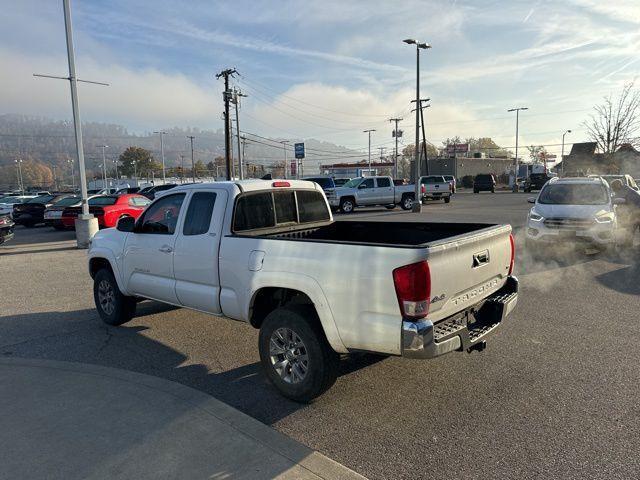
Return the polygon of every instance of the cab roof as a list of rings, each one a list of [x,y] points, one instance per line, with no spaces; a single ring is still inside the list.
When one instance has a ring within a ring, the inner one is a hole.
[[[238,190],[242,193],[247,192],[264,190],[295,189],[306,189],[322,191],[321,187],[316,183],[311,181],[288,179],[275,179],[269,180],[251,179],[246,180],[226,181],[214,182],[194,183],[179,185],[173,188],[159,192],[157,196],[195,189],[218,189],[222,188],[233,193]]]
[[[554,177],[549,180],[550,183],[559,184],[606,184],[605,180],[598,176],[599,177]]]

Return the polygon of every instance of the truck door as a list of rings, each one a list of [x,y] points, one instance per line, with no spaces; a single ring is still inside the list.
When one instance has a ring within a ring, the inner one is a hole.
[[[376,180],[376,196],[381,204],[390,204],[394,203],[394,187],[391,182],[391,179],[387,177],[377,177]]]
[[[374,180],[373,178],[366,178],[358,185],[357,190],[357,205],[371,205],[377,203]]]
[[[174,304],[178,303],[175,291],[175,285],[173,265],[174,248],[178,226],[184,211],[182,206],[186,193],[177,193],[164,196],[152,203],[142,215],[133,233],[128,236],[123,255],[123,270],[128,292],[132,294]]]
[[[222,225],[227,198],[227,192],[222,189],[193,190],[189,200],[182,229],[176,238],[174,260],[175,290],[177,298],[182,305],[199,310],[216,314],[221,312],[219,297],[220,293],[219,270],[219,248],[221,239]]]

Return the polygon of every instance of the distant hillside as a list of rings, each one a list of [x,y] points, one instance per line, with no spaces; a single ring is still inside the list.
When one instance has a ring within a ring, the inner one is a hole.
[[[16,158],[31,159],[50,165],[64,166],[67,159],[75,157],[75,139],[71,122],[11,114],[0,115],[0,166],[12,164]],[[160,136],[151,132],[143,134],[131,134],[125,126],[91,122],[84,122],[83,126],[84,150],[88,170],[96,170],[98,165],[102,160],[102,150],[97,146],[105,144],[109,146],[106,150],[107,160],[115,160],[128,146],[139,146],[150,150],[156,158],[160,158]],[[166,166],[179,166],[180,154],[190,158],[190,148],[187,135],[195,135],[195,158],[206,163],[224,154],[224,134],[222,130],[210,131],[193,128],[187,129],[174,127],[165,130],[164,143]],[[331,143],[308,139],[304,141],[308,154],[305,160],[305,173],[317,172],[320,163],[362,160],[365,156],[360,153]],[[248,162],[268,165],[283,160],[284,152],[279,141],[287,139],[290,143],[287,155],[289,159],[293,156],[293,143],[301,140],[282,138],[269,139],[251,134],[246,134],[246,158]]]

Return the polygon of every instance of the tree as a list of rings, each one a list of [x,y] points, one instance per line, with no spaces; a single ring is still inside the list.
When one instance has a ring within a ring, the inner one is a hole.
[[[197,160],[194,165],[195,173],[196,177],[200,177],[207,176],[207,170],[205,165],[203,161],[201,160]]]
[[[137,173],[138,177],[143,176],[151,176],[151,172],[154,170],[160,170],[161,166],[156,162],[151,152],[143,148],[135,146],[130,146],[119,156],[120,172],[124,175],[130,177]]]
[[[611,95],[604,98],[603,103],[594,107],[595,112],[583,123],[591,139],[596,142],[599,150],[604,153],[610,155],[617,151],[620,146],[626,143],[636,146],[640,145],[638,134],[640,127],[640,91],[636,90],[632,82],[624,86],[622,92],[616,101]]]
[[[549,155],[544,146],[536,146],[532,145],[526,147],[529,153],[530,158],[533,163],[545,163],[548,159],[548,155]]]

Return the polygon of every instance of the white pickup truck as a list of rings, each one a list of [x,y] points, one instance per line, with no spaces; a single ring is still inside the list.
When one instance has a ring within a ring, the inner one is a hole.
[[[341,187],[336,188],[328,194],[328,201],[333,210],[339,210],[343,213],[352,213],[356,207],[381,205],[391,209],[399,205],[405,210],[411,210],[415,195],[415,184],[403,185],[394,185],[393,179],[388,176],[372,176],[370,177],[358,177],[351,180]],[[448,204],[452,193],[450,184],[441,176],[424,176],[420,178],[421,192],[421,201],[432,199],[443,199]]]
[[[267,377],[284,396],[299,401],[309,401],[326,391],[336,379],[340,354],[363,351],[414,358],[431,358],[456,350],[482,350],[486,338],[516,306],[518,281],[513,276],[514,248],[510,225],[445,223],[334,221],[324,193],[316,183],[292,180],[249,180],[178,186],[155,199],[138,219],[122,218],[116,227],[97,232],[88,251],[88,269],[94,281],[94,299],[99,316],[109,325],[120,325],[134,317],[138,300],[149,299],[250,323],[259,331],[259,354]]]

